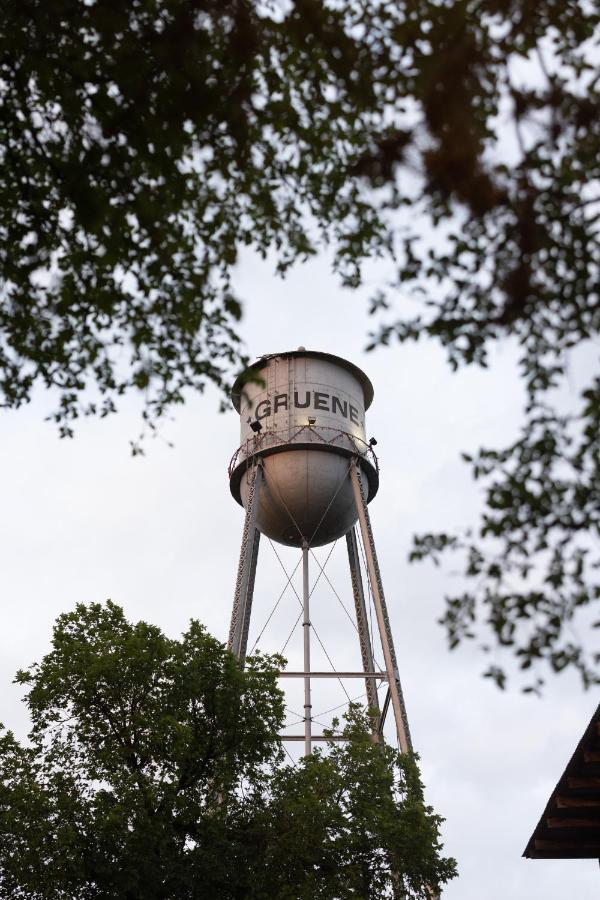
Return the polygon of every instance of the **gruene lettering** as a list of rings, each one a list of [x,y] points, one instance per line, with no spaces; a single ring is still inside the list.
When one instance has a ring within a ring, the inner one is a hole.
[[[355,425],[360,426],[361,422],[358,409],[346,400],[343,400],[336,395],[321,391],[294,391],[292,395],[283,392],[274,395],[273,400],[265,399],[259,402],[254,410],[255,418],[259,421],[277,413],[281,409],[287,410],[296,409],[307,409],[311,408],[317,411],[330,412],[343,418],[348,419]]]

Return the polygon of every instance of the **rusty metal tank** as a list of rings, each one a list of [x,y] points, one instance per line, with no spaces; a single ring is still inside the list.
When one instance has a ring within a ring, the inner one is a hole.
[[[240,416],[241,442],[231,462],[229,470],[231,492],[238,503],[245,507],[248,494],[249,472],[259,457],[264,468],[257,518],[258,531],[279,543],[297,548],[305,541],[312,546],[325,545],[344,535],[356,523],[357,515],[349,474],[351,460],[356,459],[360,468],[364,495],[369,502],[378,490],[378,467],[372,444],[366,440],[365,413],[373,400],[373,388],[365,373],[352,363],[335,355],[301,349],[263,356],[238,377],[232,391],[233,403]]]

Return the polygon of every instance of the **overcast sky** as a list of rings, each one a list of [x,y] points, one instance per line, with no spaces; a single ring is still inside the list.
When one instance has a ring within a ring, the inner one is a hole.
[[[512,347],[499,347],[489,371],[471,370],[451,374],[441,350],[430,344],[363,353],[369,323],[364,293],[341,292],[322,258],[298,269],[283,283],[265,265],[248,258],[238,272],[238,287],[248,301],[242,331],[251,356],[304,347],[344,356],[365,369],[374,384],[375,400],[367,416],[367,433],[377,437],[382,483],[370,509],[414,743],[420,754],[427,799],[444,818],[446,850],[458,859],[460,876],[443,894],[450,900],[562,900],[566,897],[597,898],[600,882],[597,860],[525,861],[520,856],[551,792],[599,700],[567,675],[549,683],[542,701],[514,690],[501,693],[480,675],[487,662],[475,648],[449,652],[438,619],[443,609],[443,596],[459,584],[450,564],[441,569],[407,564],[411,533],[476,523],[479,496],[458,453],[481,445],[502,446],[518,431],[522,399]],[[238,444],[239,428],[234,411],[219,416],[217,393],[210,391],[177,410],[142,458],[131,458],[127,442],[139,433],[139,407],[130,400],[112,420],[81,422],[75,440],[60,441],[53,426],[43,421],[51,406],[42,392],[28,408],[0,415],[0,494],[1,498],[0,579],[5,624],[1,635],[2,721],[22,736],[28,725],[18,688],[10,683],[16,669],[37,660],[48,648],[53,619],[78,603],[114,599],[132,619],[145,618],[176,637],[195,616],[224,641],[228,628],[244,513],[228,493],[227,464]],[[323,578],[312,601],[312,618],[336,663],[357,654],[355,635],[332,589]],[[254,642],[286,580],[267,541],[262,542],[250,644]],[[260,641],[263,650],[280,651],[295,617],[298,601],[289,591]],[[351,607],[352,600],[341,541],[326,570],[341,598]],[[335,682],[313,699],[315,713],[334,704]],[[295,633],[286,650],[294,661],[301,636]],[[281,561],[291,569],[297,560],[294,551],[285,551]],[[359,681],[347,688],[359,694]],[[322,561],[329,547],[317,552]]]

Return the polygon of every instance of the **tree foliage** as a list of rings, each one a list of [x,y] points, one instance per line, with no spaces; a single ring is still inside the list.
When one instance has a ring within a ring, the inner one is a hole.
[[[585,2],[466,2],[421,4],[409,52],[411,71],[410,93],[418,102],[419,115],[403,154],[407,165],[420,153],[422,179],[412,204],[424,217],[402,237],[396,287],[421,305],[415,316],[381,326],[374,343],[432,338],[446,347],[452,368],[471,363],[486,365],[489,346],[507,335],[518,345],[527,403],[521,436],[507,448],[485,449],[464,456],[485,488],[485,506],[477,535],[426,534],[416,537],[412,559],[438,558],[443,550],[460,552],[468,589],[448,599],[444,621],[452,647],[464,639],[480,637],[488,651],[510,646],[522,668],[536,672],[526,689],[538,690],[543,682],[541,662],[555,672],[574,666],[586,686],[600,680],[600,653],[576,629],[580,621],[587,632],[600,596],[598,540],[600,536],[600,380],[594,371],[578,402],[565,411],[557,390],[564,382],[572,350],[597,337],[600,327],[600,116],[599,66],[600,16],[597,5]],[[502,686],[507,676],[502,666],[494,664],[486,672]],[[422,226],[429,221],[439,227],[436,239]],[[407,167],[400,161],[395,174],[401,178]],[[373,306],[386,306],[386,297],[379,297]]]
[[[237,329],[241,308],[230,281],[240,248],[250,247],[263,255],[274,250],[279,271],[314,252],[316,243],[308,237],[307,218],[338,244],[337,264],[346,280],[354,278],[355,257],[365,256],[380,237],[376,213],[360,200],[358,187],[346,178],[376,93],[372,72],[377,50],[372,39],[353,40],[347,29],[364,17],[363,31],[373,16],[361,3],[344,11],[305,0],[281,14],[276,3],[199,0],[9,0],[3,5],[0,44],[0,221],[2,300],[0,311],[0,398],[7,407],[26,403],[37,381],[58,391],[57,421],[65,435],[79,413],[111,413],[120,394],[137,387],[146,397],[146,414],[151,422],[173,403],[180,402],[186,387],[202,389],[207,380],[223,386],[226,372],[241,359]]]
[[[227,382],[227,367],[242,360],[236,330],[242,307],[232,288],[232,270],[243,247],[272,256],[280,273],[327,242],[344,285],[359,285],[363,263],[386,255],[390,286],[373,297],[372,310],[384,314],[373,330],[372,346],[429,337],[446,347],[451,365],[486,364],[489,345],[506,336],[519,345],[528,419],[521,438],[507,449],[485,449],[473,457],[474,475],[486,479],[488,503],[478,537],[430,534],[418,539],[416,559],[449,548],[466,550],[465,573],[477,586],[450,600],[445,619],[453,642],[475,633],[473,622],[490,625],[493,643],[515,647],[525,667],[546,660],[555,671],[575,665],[587,685],[598,679],[598,655],[586,654],[571,632],[578,612],[600,596],[592,544],[598,538],[599,381],[593,377],[576,408],[564,415],[553,400],[571,350],[597,336],[599,328],[600,102],[597,67],[600,14],[592,0],[402,0],[289,0],[125,0],[6,0],[0,32],[0,402],[13,408],[27,401],[38,382],[59,394],[55,417],[65,435],[80,413],[107,414],[126,390],[142,390],[150,423],[189,389]],[[401,295],[400,319],[385,311]]]
[[[425,805],[416,760],[370,742],[368,718],[355,707],[349,712],[346,743],[286,767],[278,735],[283,719],[283,704],[274,666],[282,660],[253,657],[242,671],[234,658],[195,621],[179,641],[144,623],[129,624],[120,608],[111,603],[79,608],[57,620],[51,652],[38,664],[16,676],[25,689],[33,726],[26,745],[5,730],[0,740],[0,898],[54,900],[94,898],[164,900],[199,897],[298,900],[389,896],[393,886],[408,898],[428,897],[427,890],[454,876],[454,861],[440,857],[439,818]]]

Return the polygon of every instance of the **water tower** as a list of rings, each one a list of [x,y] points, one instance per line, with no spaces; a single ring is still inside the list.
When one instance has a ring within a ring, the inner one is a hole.
[[[329,676],[365,679],[367,704],[373,711],[373,738],[380,740],[388,708],[392,707],[400,750],[411,750],[411,740],[369,514],[368,505],[378,491],[379,477],[373,439],[366,441],[365,413],[373,401],[373,388],[367,376],[351,362],[331,354],[301,349],[262,357],[236,380],[231,397],[241,422],[241,441],[229,468],[231,494],[246,511],[228,647],[243,662],[246,654],[259,545],[261,533],[277,543],[302,549],[302,614],[304,663],[302,672],[281,672],[282,677],[301,678],[304,683],[304,752],[310,754],[313,740],[323,739],[312,732],[311,680]],[[345,536],[362,664],[361,672],[320,672],[311,670],[311,643],[309,557],[312,548],[327,544]],[[383,668],[375,668],[355,523],[358,522],[384,663]],[[377,686],[387,684],[384,703],[380,704]]]

